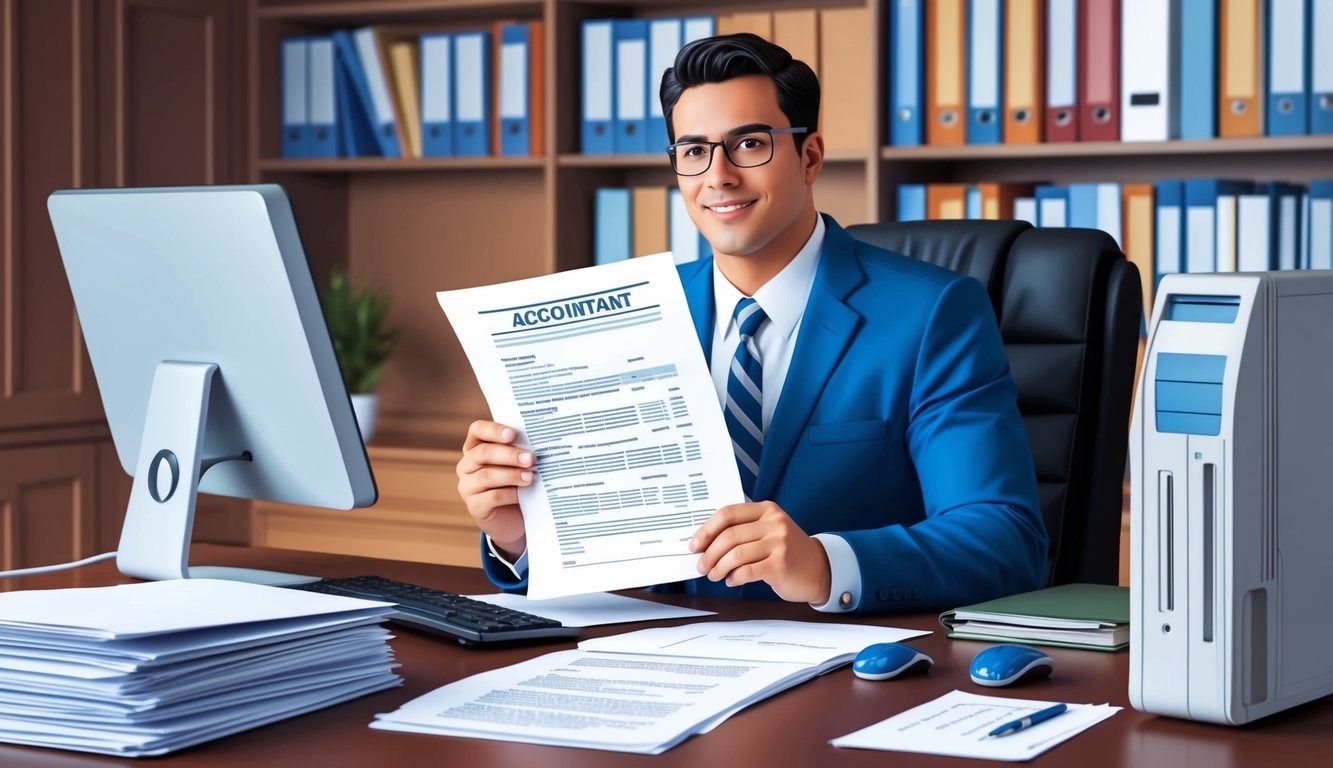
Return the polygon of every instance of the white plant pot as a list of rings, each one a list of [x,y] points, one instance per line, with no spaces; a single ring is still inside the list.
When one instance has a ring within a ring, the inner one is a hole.
[[[350,394],[351,401],[364,443],[368,443],[372,440],[376,423],[378,408],[378,395],[372,394]]]

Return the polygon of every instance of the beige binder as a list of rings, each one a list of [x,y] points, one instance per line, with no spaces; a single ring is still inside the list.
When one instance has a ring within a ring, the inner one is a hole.
[[[807,64],[819,75],[819,34],[818,13],[815,9],[775,11],[772,15],[773,42],[790,52],[794,58]]]
[[[873,68],[871,38],[876,32],[870,28],[868,10],[862,7],[829,9],[820,12],[819,37],[820,69],[823,104],[821,129],[827,153],[865,152],[870,149],[874,106],[878,102],[876,94],[870,92],[868,75]]]
[[[739,12],[730,14],[721,15],[717,16],[717,34],[721,35],[748,32],[755,34],[769,41],[773,41],[773,14],[769,12]]]
[[[635,187],[631,189],[632,221],[633,227],[631,249],[632,256],[643,256],[669,251],[668,200],[668,189],[664,187]]]

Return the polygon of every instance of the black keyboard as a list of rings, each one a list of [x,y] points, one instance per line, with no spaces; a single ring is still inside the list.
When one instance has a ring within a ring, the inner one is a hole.
[[[372,576],[329,579],[289,586],[294,589],[397,603],[397,612],[389,617],[391,621],[456,639],[460,644],[472,646],[536,640],[575,637],[579,634],[578,628],[567,627],[556,621],[509,608],[496,606],[449,592]]]

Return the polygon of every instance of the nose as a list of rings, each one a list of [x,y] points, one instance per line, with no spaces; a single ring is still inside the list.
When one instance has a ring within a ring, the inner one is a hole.
[[[713,146],[710,165],[704,176],[704,183],[711,188],[726,188],[737,185],[738,181],[737,170],[722,146]]]

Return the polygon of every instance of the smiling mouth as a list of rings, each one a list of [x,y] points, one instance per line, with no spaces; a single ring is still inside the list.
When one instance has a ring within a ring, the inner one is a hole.
[[[707,205],[705,207],[712,211],[719,213],[727,213],[739,210],[753,205],[755,201],[751,200],[746,202],[732,203],[721,205]]]

